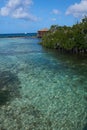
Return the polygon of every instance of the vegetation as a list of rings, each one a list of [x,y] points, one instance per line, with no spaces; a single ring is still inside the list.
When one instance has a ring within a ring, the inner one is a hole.
[[[48,33],[42,37],[42,41],[41,44],[46,47],[48,48],[52,48],[60,50],[65,51],[76,53],[87,53],[87,17],[83,18],[81,22],[76,24],[71,27],[65,26],[52,25],[50,28]]]

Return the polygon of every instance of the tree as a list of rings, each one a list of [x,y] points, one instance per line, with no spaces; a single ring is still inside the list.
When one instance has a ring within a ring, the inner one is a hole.
[[[80,23],[76,24],[71,27],[65,26],[52,25],[49,32],[44,36],[43,35],[42,42],[41,44],[46,47],[51,48],[59,48],[59,49],[61,48],[68,51],[77,50],[79,50],[75,52],[87,52],[87,17],[84,17]]]

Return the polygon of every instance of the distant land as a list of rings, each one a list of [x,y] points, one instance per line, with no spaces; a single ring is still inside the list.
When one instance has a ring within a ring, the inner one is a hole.
[[[9,34],[0,34],[0,38],[8,38],[13,37],[11,38],[18,37],[37,37],[37,33],[11,33]]]

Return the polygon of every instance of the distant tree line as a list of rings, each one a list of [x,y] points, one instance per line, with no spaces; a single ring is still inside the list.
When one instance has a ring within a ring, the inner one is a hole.
[[[71,27],[65,26],[52,25],[49,30],[49,32],[45,34],[42,38],[42,40],[41,44],[46,47],[48,48],[52,48],[57,49],[61,51],[65,51],[75,53],[87,53],[87,17],[86,17],[82,19],[81,22],[76,24]]]

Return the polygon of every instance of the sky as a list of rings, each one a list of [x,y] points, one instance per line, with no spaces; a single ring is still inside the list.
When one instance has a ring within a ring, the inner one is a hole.
[[[87,0],[0,0],[0,34],[7,33],[26,33],[24,32],[31,33],[36,32],[40,29],[47,28],[49,29],[51,25],[57,25],[62,26],[64,25],[71,26],[79,21],[85,16],[87,15]]]

